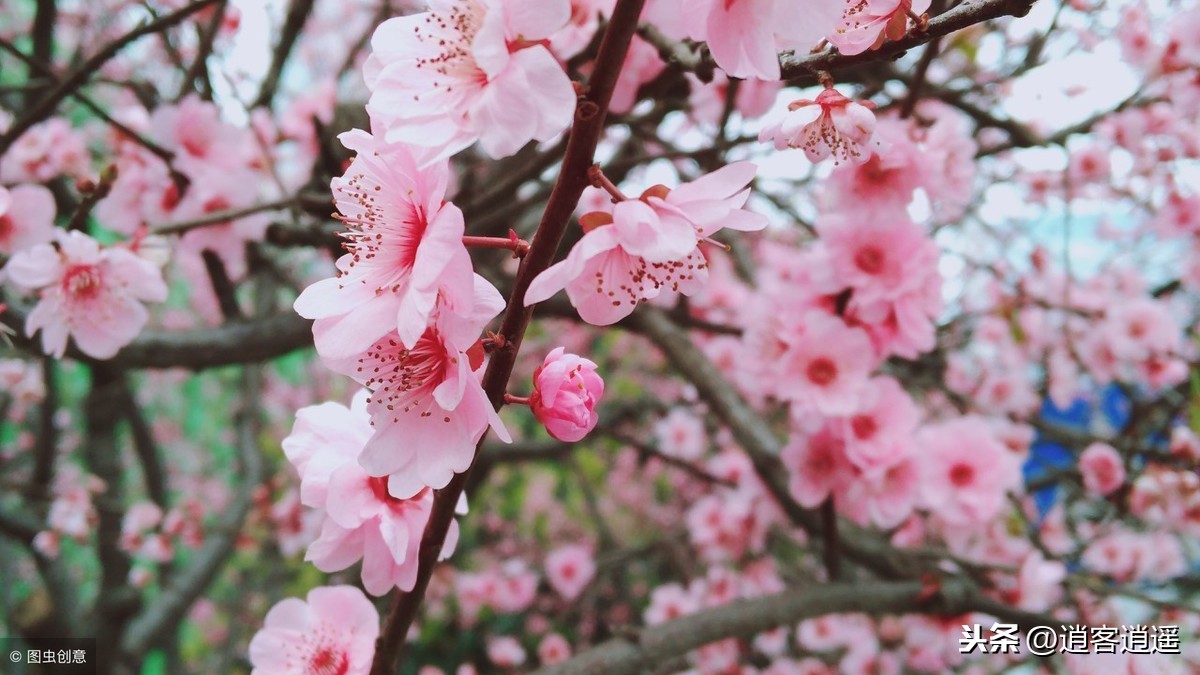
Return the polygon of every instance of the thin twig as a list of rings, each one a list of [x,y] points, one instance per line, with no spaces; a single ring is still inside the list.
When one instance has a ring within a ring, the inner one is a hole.
[[[165,162],[169,167],[175,157],[175,153],[148,139],[113,117],[100,107],[96,102],[79,90],[70,92],[70,96],[86,107],[109,125]],[[45,78],[54,83],[58,83],[58,78],[51,68],[44,63],[23,53],[7,40],[0,38],[0,48],[12,54],[40,73]]]
[[[273,52],[270,66],[257,95],[251,105],[252,108],[261,107],[269,107],[279,84],[282,72],[296,42],[315,5],[315,0],[291,0],[280,36]]]

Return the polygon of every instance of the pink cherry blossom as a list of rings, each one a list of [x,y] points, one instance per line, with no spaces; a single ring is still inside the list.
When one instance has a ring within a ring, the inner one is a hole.
[[[426,328],[440,294],[453,302],[470,304],[474,286],[469,256],[462,242],[464,224],[461,210],[444,199],[450,169],[444,161],[421,169],[416,154],[405,145],[383,143],[379,137],[357,130],[340,135],[344,145],[358,153],[344,176],[333,180],[335,201],[349,230],[343,234],[349,252],[337,260],[338,275],[310,285],[295,301],[295,310],[304,317],[316,319],[314,333],[317,349],[326,358],[344,358],[361,352],[391,331],[397,331],[404,346],[412,348]]]
[[[506,669],[518,667],[526,661],[526,653],[520,642],[510,636],[490,638],[487,643],[487,651],[488,659],[497,667]]]
[[[1018,576],[1018,606],[1029,611],[1043,612],[1051,608],[1062,596],[1061,584],[1067,573],[1066,567],[1060,562],[1053,560],[1047,560],[1041,551],[1035,550],[1029,553],[1021,564]]]
[[[548,554],[545,561],[546,578],[551,587],[565,599],[571,602],[579,597],[595,575],[596,569],[593,551],[586,545],[570,545],[555,549]]]
[[[942,176],[929,170],[930,162],[911,138],[911,125],[889,116],[877,119],[876,137],[887,150],[876,146],[867,161],[837,167],[830,175],[826,185],[830,192],[826,198],[830,211],[867,220],[883,219],[896,220],[913,200],[915,191],[924,184],[943,180]]]
[[[814,409],[826,415],[848,415],[858,407],[861,394],[875,361],[874,350],[866,333],[860,329],[849,327],[840,319],[820,311],[809,311],[804,317],[801,325],[795,330],[781,336],[786,348],[777,367],[788,375],[780,385],[782,395],[803,409]]]
[[[940,250],[919,227],[902,215],[884,223],[837,217],[827,217],[818,223],[818,231],[831,256],[834,293],[848,287],[853,289],[851,300],[856,306],[868,308],[881,303],[887,303],[918,292],[927,277],[926,270],[935,266]]]
[[[740,560],[748,552],[760,552],[764,549],[768,530],[777,519],[775,511],[763,500],[761,492],[756,488],[743,489],[706,496],[696,501],[686,514],[686,523],[690,540],[705,560],[716,561]]]
[[[655,47],[635,34],[621,71],[609,106],[611,113],[622,114],[630,112],[637,101],[638,90],[641,86],[654,80],[666,67]]]
[[[379,630],[379,616],[373,605],[360,590],[351,586],[316,587],[308,593],[307,602],[293,597],[279,602],[268,612],[263,625],[250,642],[249,657],[253,667],[252,675],[294,675],[298,673],[337,673],[341,675],[365,675],[369,673]]]
[[[114,246],[102,249],[94,239],[78,231],[55,233],[54,244],[41,244],[17,253],[4,268],[10,280],[21,287],[39,291],[40,299],[27,318],[25,331],[31,337],[40,329],[43,349],[52,356],[62,357],[66,350],[68,338],[73,338],[80,351],[96,359],[107,359],[135,338],[148,321],[149,315],[142,302],[161,302],[166,299],[168,290],[157,267],[124,247]]]
[[[56,213],[56,206],[53,195],[48,189],[39,185],[18,185],[10,190],[0,185],[0,254],[10,255],[18,251],[40,244],[48,243],[54,236],[54,220]]]
[[[777,52],[789,49],[807,51],[835,27],[842,7],[841,3],[828,0],[806,0],[799,2],[784,0],[705,0],[694,2],[680,0],[682,15],[690,37],[707,42],[716,63],[732,77],[777,80],[782,76]]]
[[[389,476],[389,493],[399,498],[411,498],[427,487],[438,489],[444,487],[453,475],[466,471],[474,457],[475,446],[490,425],[505,443],[511,440],[482,387],[472,357],[449,340],[443,328],[431,325],[411,348],[405,348],[395,332],[379,339],[359,357],[332,365],[358,380],[372,392],[367,408],[374,431],[358,459],[371,476]]]
[[[1079,457],[1079,469],[1082,475],[1085,487],[1090,493],[1103,496],[1109,495],[1124,484],[1126,474],[1124,464],[1120,454],[1116,449],[1106,443],[1096,442],[1088,446]]]
[[[1020,477],[1018,464],[1009,451],[995,439],[981,418],[963,417],[922,428],[918,434],[917,455],[922,461],[922,488],[925,503],[949,523],[966,524],[988,522],[997,515],[1005,503],[1005,493],[1019,483]]]
[[[485,153],[495,158],[511,155],[531,140],[548,141],[571,124],[577,96],[568,77],[543,41],[568,21],[571,9],[568,0],[431,0],[429,12],[391,18],[377,28],[371,40],[372,52],[363,70],[371,95],[367,110],[382,124],[388,142],[405,142],[433,149],[446,157],[478,141]]]
[[[871,380],[863,390],[857,410],[853,414],[843,418],[847,458],[860,470],[866,471],[887,466],[904,458],[903,454],[896,452],[895,443],[908,441],[915,430],[919,419],[919,413],[914,402],[895,379],[888,377],[879,377]]]
[[[544,425],[551,436],[563,442],[575,442],[580,440],[594,428],[599,418],[596,407],[604,391],[604,382],[596,371],[596,363],[573,354],[565,354],[564,347],[558,347],[550,352],[534,374],[534,391],[531,395],[529,404],[536,418]]]
[[[920,466],[910,442],[898,442],[892,449],[892,455],[884,468],[876,468],[856,475],[843,492],[843,499],[839,503],[839,509],[860,524],[871,523],[881,528],[895,528],[911,515],[920,497],[922,476]]]
[[[559,60],[565,62],[583,50],[593,38],[600,23],[601,16],[610,16],[616,0],[570,0],[570,17],[566,25],[549,36],[549,46]]]
[[[840,432],[833,425],[827,425],[813,435],[794,434],[782,451],[780,457],[789,474],[789,489],[793,498],[802,505],[811,508],[820,505],[824,500],[844,487],[852,474],[852,466],[846,458],[845,441]]]
[[[651,592],[649,606],[645,609],[644,618],[646,625],[654,625],[666,622],[694,612],[700,609],[700,603],[693,593],[679,584],[671,583],[656,588]]]
[[[718,124],[724,113],[728,91],[732,81],[720,71],[715,71],[711,82],[707,83],[703,82],[692,73],[685,73],[690,87],[689,103],[692,115],[699,121],[714,125]],[[734,102],[737,110],[744,118],[752,119],[768,113],[783,83],[753,79],[738,81]]]
[[[707,447],[707,438],[703,420],[686,409],[677,407],[672,409],[654,425],[654,434],[659,451],[668,456],[690,461],[694,461],[702,458]]]
[[[282,442],[285,453],[301,475],[300,495],[303,505],[322,510],[326,515],[319,536],[309,547],[305,558],[325,572],[339,571],[361,560],[362,585],[373,595],[382,595],[394,588],[411,591],[418,571],[418,548],[432,509],[433,493],[426,488],[410,498],[398,498],[389,493],[387,477],[371,477],[358,463],[358,457],[372,433],[366,393],[362,391],[354,400],[350,409],[333,402],[300,409],[292,433]],[[441,554],[443,558],[451,555],[456,545],[458,533],[457,524],[452,522]]]
[[[925,129],[921,145],[924,182],[922,187],[933,202],[936,222],[952,222],[959,219],[973,197],[973,189],[976,172],[976,155],[979,147],[963,114],[939,101],[926,99],[920,102],[916,109],[921,116],[933,120],[933,125]]]
[[[586,214],[581,221],[590,228],[562,261],[550,267],[532,281],[524,299],[527,306],[543,301],[563,288],[583,320],[594,325],[609,325],[629,315],[640,302],[657,297],[662,291],[693,295],[701,290],[707,281],[707,261],[698,243],[723,228],[745,231],[764,228],[767,220],[742,208],[749,195],[747,187],[756,169],[750,162],[739,162],[673,189],[656,187],[646,191],[642,200],[626,200],[614,206],[613,213]]]
[[[572,651],[570,643],[560,633],[550,633],[542,639],[537,648],[538,658],[543,666],[548,666],[557,664],[567,660],[571,655]]]
[[[478,573],[463,573],[458,575],[456,579],[459,601],[463,606],[463,613],[472,623],[482,607],[490,607],[499,613],[513,613],[525,611],[536,598],[538,584],[538,577],[521,559],[510,559],[497,566]]]
[[[18,138],[0,160],[0,183],[43,183],[61,175],[84,177],[89,173],[89,158],[84,137],[64,118],[54,117],[32,127]]]
[[[1087,185],[1106,181],[1110,176],[1111,169],[1109,153],[1108,149],[1096,144],[1076,149],[1071,155],[1068,174],[1073,188],[1078,188]]]
[[[121,545],[124,550],[131,553],[137,551],[143,544],[147,535],[152,532],[162,520],[163,512],[159,506],[151,502],[139,502],[130,506],[126,512],[121,524]]]
[[[196,165],[232,170],[243,169],[255,161],[258,150],[254,143],[247,143],[246,130],[226,124],[221,118],[220,107],[193,94],[184,98],[176,105],[165,105],[155,108],[149,123],[151,135],[166,147],[176,152],[177,156],[174,161],[190,173]]]
[[[873,155],[872,143],[876,124],[874,113],[867,106],[851,100],[831,87],[822,91],[815,100],[799,99],[788,106],[788,111],[779,122],[764,128],[758,137],[763,141],[772,140],[776,149],[803,148],[809,160],[815,162],[832,157],[835,163],[847,162],[853,164],[866,163]]]
[[[103,485],[93,476],[80,476],[78,471],[71,470],[63,473],[55,483],[55,494],[46,518],[47,526],[56,534],[65,535],[78,541],[84,541],[95,527],[98,517],[93,501],[93,495],[103,491]]]
[[[759,231],[767,226],[767,218],[744,208],[750,196],[750,185],[757,172],[757,166],[748,160],[728,164],[710,173],[671,189],[657,186],[646,191],[642,198],[653,208],[665,225],[669,226],[672,221],[681,220],[691,225],[699,239],[703,240],[726,228],[741,232]]]
[[[842,54],[853,55],[877,48],[886,40],[900,40],[907,31],[909,12],[919,15],[929,10],[930,0],[855,0],[848,3],[839,24],[828,36],[830,41]]]

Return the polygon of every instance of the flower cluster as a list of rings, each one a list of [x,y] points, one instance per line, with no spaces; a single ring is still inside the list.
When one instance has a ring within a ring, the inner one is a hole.
[[[427,487],[414,495],[396,497],[387,478],[370,476],[359,464],[358,457],[371,436],[371,428],[366,391],[357,395],[350,409],[333,402],[300,409],[292,433],[282,441],[286,455],[301,477],[300,488],[301,503],[324,514],[318,538],[309,546],[306,558],[324,572],[336,572],[360,561],[364,589],[374,595],[382,595],[395,588],[412,590],[418,567],[418,547],[432,508],[432,493]],[[456,546],[457,527],[452,523],[442,554],[447,557]]]
[[[533,280],[525,296],[526,306],[546,300],[563,288],[583,320],[595,325],[610,325],[630,315],[639,304],[665,293],[694,294],[706,287],[708,261],[702,246],[714,243],[712,237],[721,230],[754,231],[766,227],[766,218],[743,208],[750,194],[748,186],[757,170],[751,162],[739,162],[672,189],[658,184],[644,191],[638,199],[628,199],[618,192],[611,209],[584,214],[579,220],[586,233],[564,258]]]
[[[97,359],[109,359],[138,335],[150,317],[142,302],[163,302],[169,293],[159,268],[130,249],[122,246],[103,247],[95,240],[82,232],[55,230],[52,243],[42,243],[18,252],[4,268],[7,278],[18,287],[39,292],[40,300],[27,317],[26,332],[31,336],[40,330],[43,349],[49,354],[61,358],[66,351],[68,339],[73,339],[81,352]]]

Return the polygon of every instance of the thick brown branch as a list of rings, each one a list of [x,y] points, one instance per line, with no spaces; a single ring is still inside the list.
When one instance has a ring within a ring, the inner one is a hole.
[[[656,666],[707,644],[728,638],[747,638],[774,628],[833,613],[860,612],[874,615],[916,613],[951,616],[980,611],[1017,624],[1026,630],[1035,625],[1058,625],[1053,618],[1013,610],[981,596],[969,583],[954,579],[943,584],[939,593],[925,602],[918,599],[923,590],[922,582],[892,582],[857,584],[832,584],[739,601],[643,629],[634,641],[619,638],[610,640],[563,663],[536,671],[540,675],[633,675],[654,670]]]
[[[132,562],[119,545],[125,506],[123,479],[124,469],[116,438],[116,424],[123,415],[121,409],[127,398],[123,395],[126,385],[125,374],[102,364],[91,368],[92,386],[85,403],[87,439],[84,444],[84,457],[89,471],[104,482],[104,491],[92,497],[98,516],[96,531],[96,548],[101,570],[100,588],[95,603],[95,636],[99,644],[111,645],[118,641],[126,623],[137,608],[138,596],[126,582]],[[98,655],[100,672],[115,672],[114,654],[107,652]]]
[[[186,368],[194,370],[265,361],[312,345],[311,322],[289,311],[248,320],[228,322],[217,327],[177,331],[146,331],[132,343],[121,350],[109,363],[117,367],[129,369],[162,368]],[[11,304],[0,315],[0,322],[18,332],[11,340],[19,347],[36,350],[31,340],[23,336],[25,313]],[[86,362],[95,362],[71,345],[66,354],[72,358]]]
[[[500,409],[525,331],[532,316],[533,308],[524,306],[524,296],[532,280],[552,263],[576,205],[589,182],[587,172],[604,129],[608,106],[635,31],[644,0],[619,0],[604,34],[586,94],[580,98],[559,175],[529,249],[518,270],[500,331],[508,346],[493,355],[483,378],[483,386],[494,406]],[[469,476],[469,471],[455,476],[445,488],[437,492],[429,522],[421,542],[418,577],[412,592],[398,594],[378,642],[371,675],[387,675],[393,671],[404,639],[416,616],[458,502]]]

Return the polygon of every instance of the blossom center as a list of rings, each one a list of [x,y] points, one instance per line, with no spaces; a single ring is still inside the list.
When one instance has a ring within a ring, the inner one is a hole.
[[[422,489],[419,493],[408,499],[403,499],[396,497],[390,493],[388,486],[388,476],[368,477],[368,485],[371,490],[373,495],[379,502],[384,504],[394,511],[401,511],[411,503],[416,503],[423,499],[426,494],[430,492],[430,488],[426,487]]]
[[[102,287],[102,278],[99,268],[94,265],[72,265],[67,270],[62,279],[61,285],[64,292],[71,298],[77,300],[89,300],[94,298],[99,294]]]
[[[482,25],[486,8],[476,1],[469,1],[454,7],[447,13],[429,12],[426,16],[426,30],[414,29],[416,40],[432,46],[436,55],[416,59],[416,67],[431,70],[442,77],[434,80],[432,86],[436,89],[441,88],[448,92],[453,91],[455,81],[481,85],[487,83],[487,76],[475,60],[473,52],[474,39]],[[419,101],[419,94],[413,97]]]
[[[352,203],[361,211],[355,217],[339,217],[350,229],[340,235],[347,241],[343,245],[350,255],[349,268],[363,267],[381,276],[375,289],[376,294],[399,292],[402,286],[401,281],[411,273],[429,224],[429,218],[423,206],[407,201],[398,202],[379,198],[385,188],[371,170],[367,170],[353,175],[344,187],[338,187],[341,199]]]
[[[165,211],[170,211],[174,210],[181,200],[180,190],[173,181],[164,191],[160,203],[160,207]]]
[[[875,185],[881,185],[887,182],[893,171],[884,167],[880,157],[877,153],[872,155],[870,159],[859,167],[859,174],[865,181]]]
[[[349,657],[345,651],[328,646],[322,646],[315,651],[309,661],[305,675],[347,675],[350,666]]]
[[[851,427],[854,434],[858,439],[863,440],[874,436],[878,429],[878,425],[876,421],[872,416],[866,415],[857,415],[852,418],[851,423]]]
[[[0,215],[0,242],[6,241],[11,235],[15,228],[14,224],[10,216],[6,215]]]
[[[399,421],[399,415],[418,410],[422,418],[432,415],[434,409],[441,410],[434,403],[432,396],[435,388],[446,380],[447,373],[454,361],[448,358],[439,337],[430,329],[418,341],[411,350],[404,348],[395,337],[384,338],[371,347],[359,361],[358,372],[366,378],[365,386],[372,390],[371,400],[380,404],[395,415],[392,421]]]
[[[866,274],[874,275],[880,273],[883,269],[885,257],[883,253],[878,246],[872,245],[868,245],[863,247],[856,252],[854,260],[857,267]]]
[[[970,485],[973,481],[975,474],[974,468],[965,464],[957,464],[951,468],[949,475],[950,479],[953,485],[961,488]]]
[[[809,380],[815,384],[822,386],[828,385],[836,379],[838,371],[836,364],[830,359],[825,357],[821,357],[814,360],[808,365],[806,373]]]

